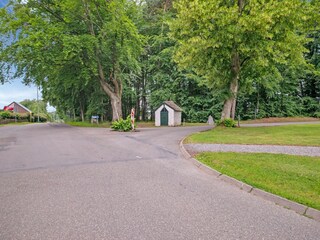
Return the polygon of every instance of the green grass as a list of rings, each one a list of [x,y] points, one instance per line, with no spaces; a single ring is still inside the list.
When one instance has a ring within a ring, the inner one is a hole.
[[[188,126],[186,127],[191,126],[208,126],[208,123],[192,123],[186,122],[184,126]]]
[[[110,123],[109,122],[105,122],[97,124],[95,123],[91,124],[90,122],[67,122],[65,123],[71,126],[80,127],[86,127],[103,128],[108,128],[110,127]]]
[[[255,127],[229,128],[217,127],[212,130],[204,132],[194,134],[190,136],[186,139],[185,143],[209,143],[232,144],[260,144],[283,145],[313,146],[320,146],[320,124],[308,124],[304,125],[292,125],[284,126],[262,127]]]
[[[155,122],[153,121],[138,121],[136,122],[137,128],[156,127],[155,126]],[[191,123],[187,122],[180,126],[190,127],[193,126],[205,126],[209,124],[205,123]]]
[[[222,173],[235,178],[252,186],[272,193],[302,204],[312,207],[316,209],[320,210],[320,157],[314,157],[296,156],[280,154],[272,154],[258,153],[254,154],[250,153],[220,153],[209,153],[205,152],[196,156],[197,159],[203,163],[221,172]]]
[[[135,122],[136,128],[146,128],[155,127],[155,122],[153,121],[137,121]]]
[[[35,124],[31,122],[12,122],[10,123],[4,124],[0,124],[0,127],[7,126],[17,126],[22,125]]]
[[[108,128],[112,125],[111,124],[110,122],[105,122],[97,124],[96,123],[92,124],[89,122],[74,122],[70,121],[72,122],[64,122],[67,124],[71,126],[80,127],[89,127],[104,128]],[[137,121],[136,124],[136,128],[146,128],[155,127],[155,125],[154,121]],[[208,125],[205,123],[185,123],[185,126],[203,126]]]

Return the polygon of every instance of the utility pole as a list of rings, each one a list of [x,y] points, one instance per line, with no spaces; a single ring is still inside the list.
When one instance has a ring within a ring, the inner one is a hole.
[[[37,116],[38,114],[37,118],[37,122],[39,122],[39,86],[37,86],[37,113],[38,111]]]

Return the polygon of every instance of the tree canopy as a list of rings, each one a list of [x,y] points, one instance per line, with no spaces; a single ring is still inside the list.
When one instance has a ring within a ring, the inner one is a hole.
[[[137,119],[144,120],[152,119],[154,111],[164,100],[173,100],[184,109],[183,117],[188,121],[206,121],[209,115],[219,118],[234,118],[238,113],[243,119],[279,116],[293,116],[297,115],[320,116],[320,46],[319,37],[320,7],[319,0],[294,0],[290,1],[256,0],[199,0],[195,1],[179,0],[109,0],[30,0],[26,1],[10,0],[7,6],[0,9],[0,82],[3,83],[11,79],[21,78],[26,84],[33,82],[41,87],[44,100],[55,106],[59,115],[84,120],[98,114],[104,119],[115,120],[129,114],[131,108],[135,106]]]
[[[239,88],[252,78],[261,79],[260,83],[264,83],[264,79],[269,79],[265,82],[280,80],[284,77],[281,69],[285,66],[298,67],[308,67],[304,55],[307,51],[305,45],[309,42],[308,35],[308,25],[314,20],[311,12],[315,10],[308,1],[295,0],[289,1],[267,1],[249,0],[227,1],[220,0],[206,1],[198,1],[178,0],[175,4],[177,11],[177,17],[171,22],[171,31],[178,44],[175,59],[182,68],[194,70],[198,75],[203,76],[204,80],[208,86],[221,90],[226,94],[221,119],[235,117],[236,101]]]
[[[110,99],[113,112],[113,120],[118,119],[122,117],[121,101],[123,88],[123,83],[125,75],[139,70],[138,59],[141,49],[142,39],[133,21],[136,6],[133,1],[116,0],[110,1],[97,0],[93,1],[83,0],[70,0],[62,1],[58,0],[42,1],[30,0],[26,2],[11,0],[7,8],[1,9],[0,17],[1,23],[0,31],[7,36],[7,42],[1,43],[2,76],[9,73],[12,67],[16,68],[14,77],[22,77],[25,82],[33,82],[50,87],[54,86],[62,79],[64,87],[72,86],[74,95],[81,96],[81,92],[96,80]]]

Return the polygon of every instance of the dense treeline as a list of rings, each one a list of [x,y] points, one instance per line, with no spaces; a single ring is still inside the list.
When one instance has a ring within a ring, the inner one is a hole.
[[[136,110],[136,118],[142,120],[150,120],[155,110],[164,100],[173,100],[184,109],[183,117],[186,121],[205,122],[210,114],[216,119],[234,117],[240,115],[242,119],[290,116],[309,116],[320,117],[320,58],[319,1],[265,1],[249,0],[229,1],[147,0],[143,1],[125,0],[80,0],[36,0],[23,1],[13,0],[0,11],[0,66],[0,81],[3,83],[11,78],[21,77],[25,83],[33,82],[42,86],[44,99],[54,106],[61,116],[78,119],[83,121],[93,115],[98,115],[104,120],[114,120],[128,115],[133,106]]]

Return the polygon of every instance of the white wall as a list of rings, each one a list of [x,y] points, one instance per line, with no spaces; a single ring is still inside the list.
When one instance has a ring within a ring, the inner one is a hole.
[[[175,112],[174,115],[174,125],[176,126],[180,126],[181,124],[181,119],[182,113],[180,112]]]
[[[162,108],[163,110],[164,105],[162,105],[162,106],[158,108],[155,112],[155,126],[159,126],[157,127],[161,126],[161,124],[160,119],[161,119],[160,115]]]
[[[175,126],[174,120],[175,122],[174,116],[175,118],[174,114],[174,110],[167,106],[164,107],[168,110],[168,119],[169,117],[168,122],[168,126]]]
[[[181,112],[176,112],[172,109],[169,107],[165,105],[160,106],[155,112],[155,126],[159,127],[160,125],[161,127],[161,112],[164,107],[167,109],[168,113],[168,126],[177,126],[181,125]]]

